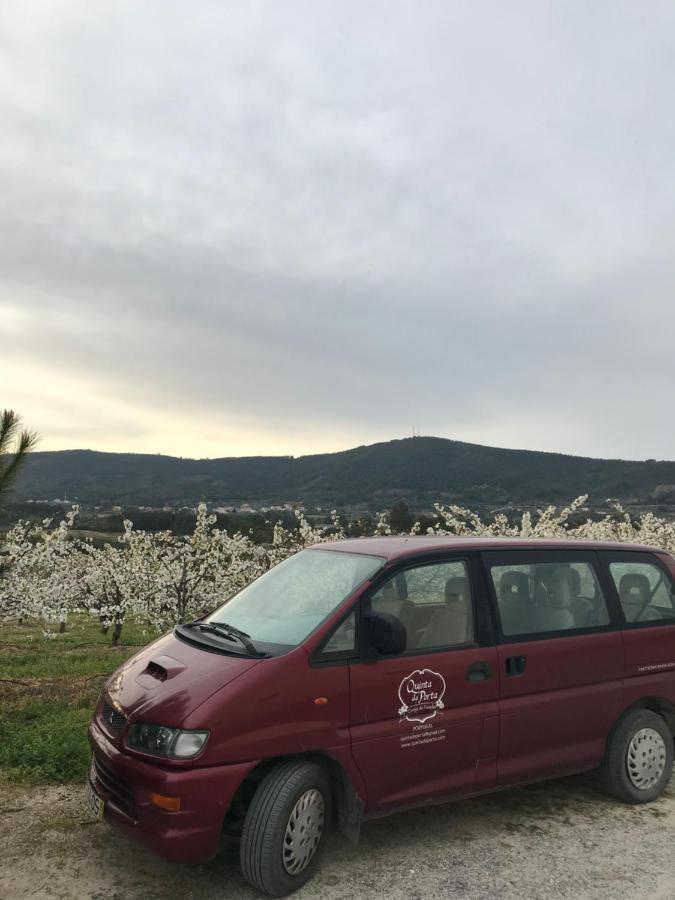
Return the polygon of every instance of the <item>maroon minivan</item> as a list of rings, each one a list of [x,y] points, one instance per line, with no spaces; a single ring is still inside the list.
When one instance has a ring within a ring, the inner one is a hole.
[[[242,872],[252,885],[273,896],[288,894],[312,876],[329,825],[334,821],[355,842],[361,821],[417,805],[438,803],[561,775],[599,768],[605,787],[627,803],[646,803],[661,795],[672,773],[675,718],[675,560],[663,551],[635,545],[567,541],[420,537],[378,537],[319,544],[282,562],[204,619],[177,627],[124,664],[106,683],[89,730],[93,756],[87,796],[92,814],[110,821],[169,860],[193,863],[215,856],[222,834],[239,836]]]

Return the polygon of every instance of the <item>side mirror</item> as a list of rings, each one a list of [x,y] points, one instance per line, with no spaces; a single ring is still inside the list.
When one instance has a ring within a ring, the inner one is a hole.
[[[407,628],[398,617],[385,613],[371,611],[364,613],[363,619],[366,629],[367,644],[382,655],[398,655],[406,651],[407,645]]]

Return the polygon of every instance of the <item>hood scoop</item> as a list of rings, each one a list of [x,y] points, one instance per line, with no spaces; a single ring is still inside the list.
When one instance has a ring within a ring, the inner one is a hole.
[[[186,667],[183,663],[169,656],[164,655],[151,659],[148,663],[146,667],[140,674],[136,676],[136,682],[147,690],[152,690],[162,683],[173,677],[183,671]]]

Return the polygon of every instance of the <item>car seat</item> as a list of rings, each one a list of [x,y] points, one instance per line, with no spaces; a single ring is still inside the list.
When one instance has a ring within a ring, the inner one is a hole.
[[[416,641],[416,647],[451,646],[464,644],[473,640],[473,619],[469,579],[463,576],[450,577],[446,582],[444,594],[444,603],[441,608],[434,610],[426,627],[422,629]]]
[[[652,596],[652,592],[649,580],[646,575],[639,573],[626,573],[621,578],[619,584],[619,597],[627,622],[655,620],[662,618],[657,610],[649,606]]]
[[[551,589],[549,596],[549,609],[546,615],[546,624],[547,630],[559,630],[575,628],[577,624],[573,611],[573,604],[577,597],[580,584],[579,574],[568,566],[556,568],[553,573]]]
[[[406,597],[400,598],[401,586],[398,577],[389,580],[383,586],[372,598],[371,607],[373,611],[380,612],[395,616],[401,620],[410,634],[412,629],[415,610],[414,604]]]
[[[503,630],[505,634],[523,634],[538,630],[539,609],[531,602],[529,578],[526,573],[511,570],[506,572],[501,576],[498,593],[499,599],[499,607]]]

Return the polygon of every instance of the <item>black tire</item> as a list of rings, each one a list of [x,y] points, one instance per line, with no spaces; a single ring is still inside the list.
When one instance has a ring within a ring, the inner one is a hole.
[[[317,763],[293,760],[276,765],[261,782],[248,808],[244,822],[240,848],[240,865],[245,878],[252,886],[269,895],[277,897],[284,896],[296,890],[309,880],[315,872],[331,819],[331,786],[325,770]],[[316,850],[304,869],[294,874],[288,871],[284,859],[284,841],[291,814],[301,797],[313,790],[319,791],[323,800],[323,825]]]
[[[628,713],[618,722],[608,740],[605,757],[601,770],[602,783],[609,792],[626,803],[639,804],[651,802],[663,793],[671,777],[673,764],[673,740],[670,730],[662,717],[649,710],[639,709]],[[629,750],[634,739],[643,729],[648,729],[648,739],[641,748],[638,742],[633,746],[629,761]],[[641,770],[645,773],[644,783],[639,787],[636,782],[640,777],[640,771],[636,770],[636,764],[647,767]],[[653,733],[654,731],[662,740],[662,746]]]

